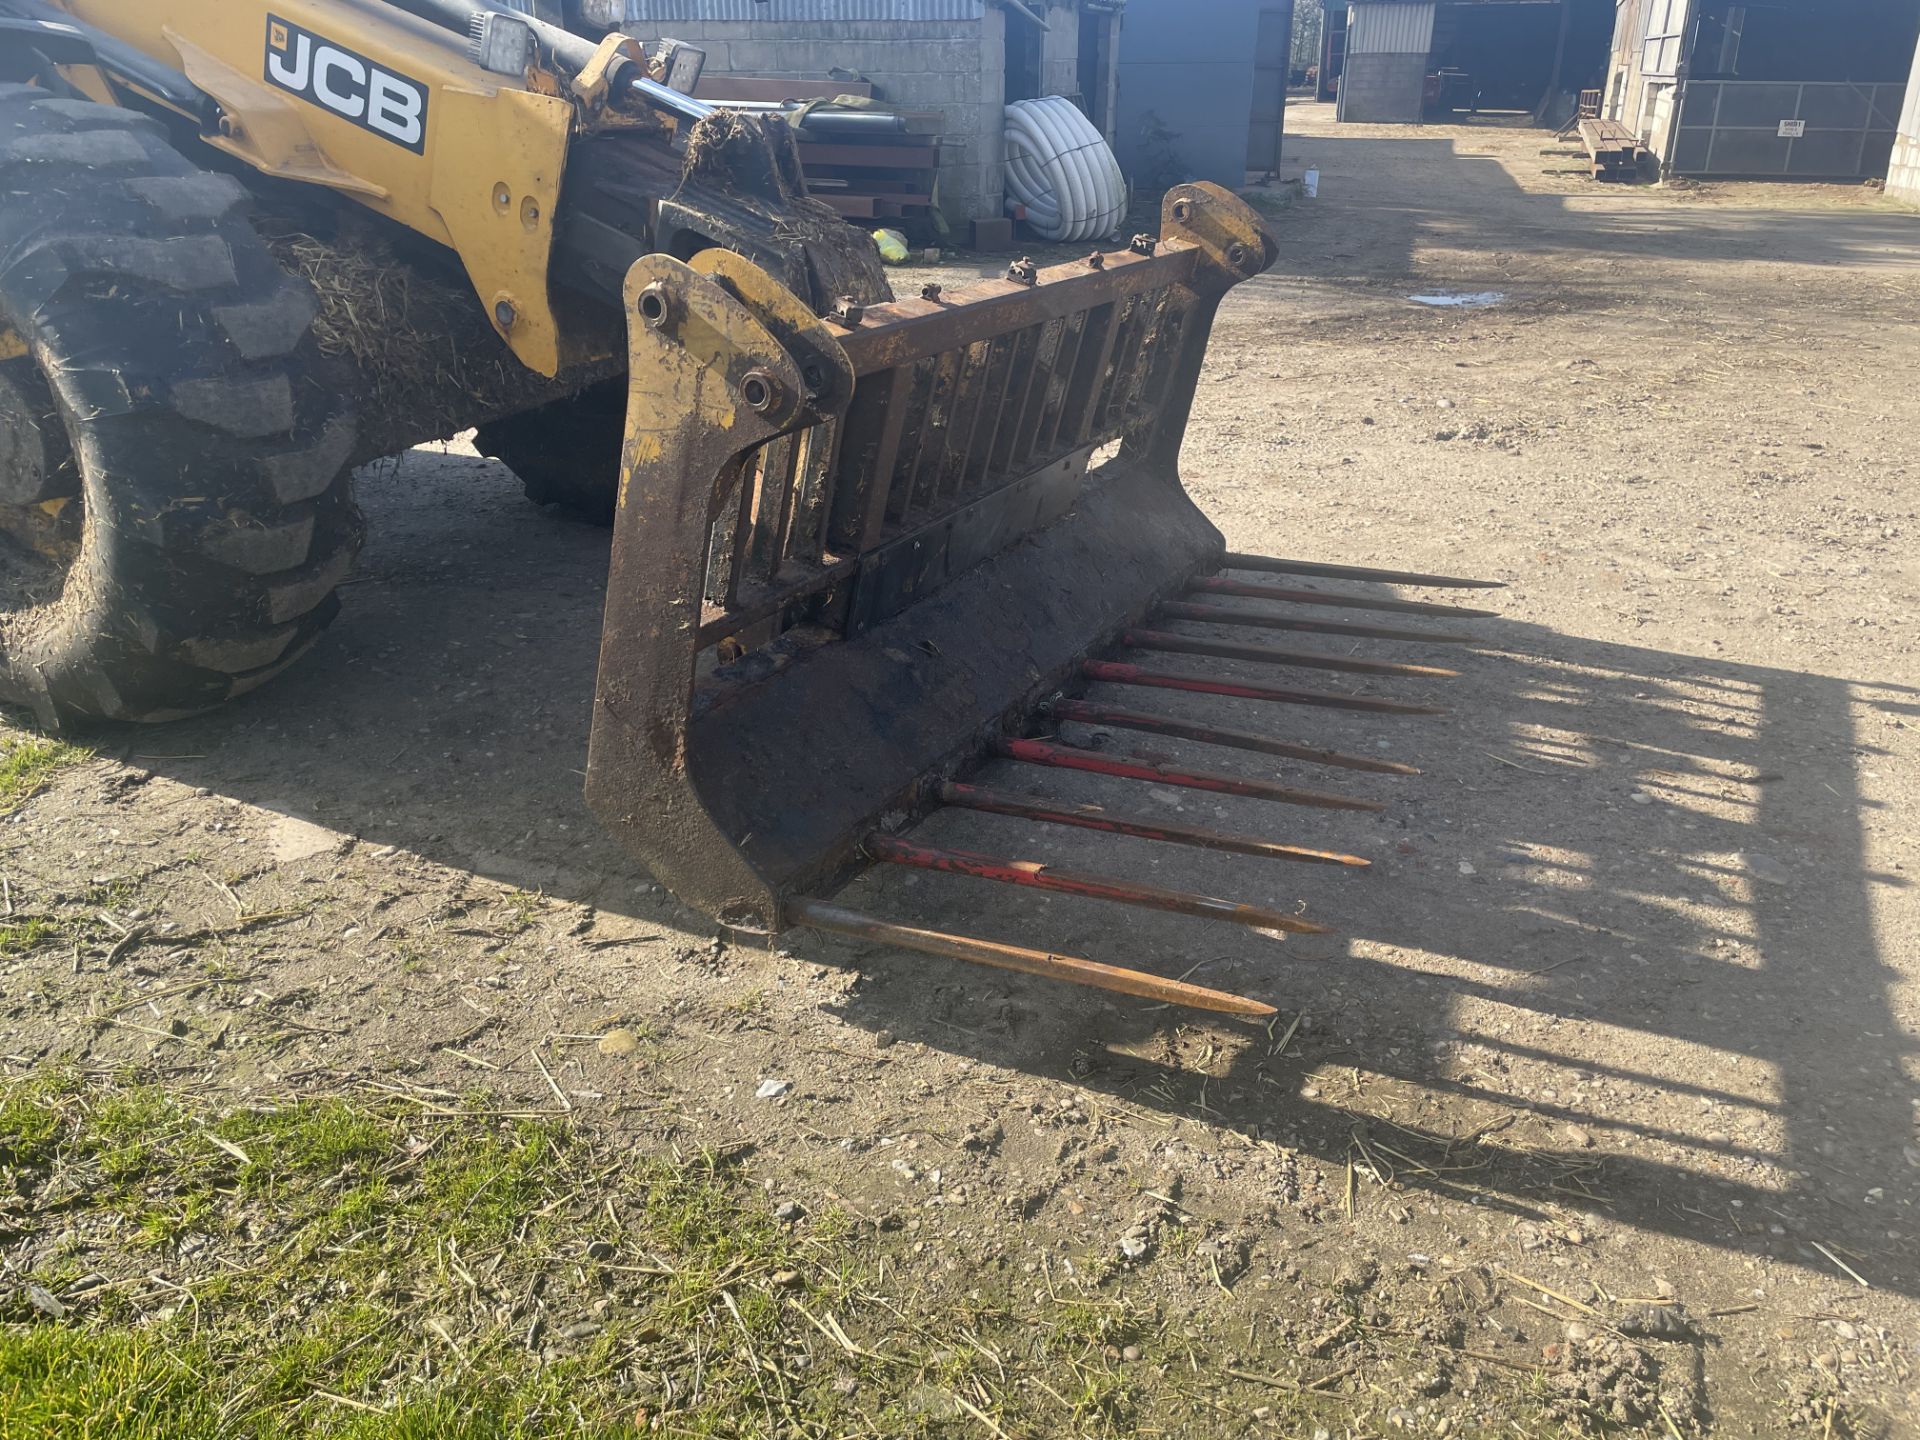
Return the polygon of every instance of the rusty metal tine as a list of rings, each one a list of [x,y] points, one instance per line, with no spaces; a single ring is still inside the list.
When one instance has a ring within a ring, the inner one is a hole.
[[[1032,365],[1029,371],[1007,453],[1008,467],[1019,467],[1032,456],[1036,432],[1041,422],[1047,393],[1063,340],[1067,322],[1064,317],[1042,325],[1037,334]]]
[[[960,381],[966,358],[966,351],[946,351],[937,357],[931,370],[927,403],[913,459],[904,478],[910,511],[924,511],[937,503],[940,495],[939,480],[949,442],[953,403],[958,396]],[[945,402],[945,422],[936,426],[935,419]]]
[[[835,548],[856,552],[876,547],[885,522],[890,490],[912,393],[912,367],[895,367],[860,381],[840,430],[839,459],[852,483],[837,486],[828,519],[829,541]]]
[[[871,858],[909,867],[963,875],[1055,893],[1069,894],[1237,923],[1257,928],[1304,934],[1332,934],[1331,927],[1261,907],[1143,884],[1122,878],[1062,870],[1038,861],[1012,859],[937,847],[875,832],[863,842],[863,849]]]
[[[1273,1006],[1225,992],[1084,959],[948,933],[900,925],[809,898],[788,902],[794,921],[828,932],[1001,969],[1218,1013],[1267,1018],[1278,1013]]]
[[[1098,403],[1101,411],[1096,429],[1103,434],[1112,430],[1125,420],[1125,404],[1131,380],[1135,377],[1135,362],[1165,291],[1154,291],[1136,297],[1125,318],[1126,332],[1122,338],[1117,359],[1111,370]]]
[[[1452,669],[1395,662],[1361,660],[1315,652],[1296,652],[1273,647],[1153,630],[1131,630],[1123,632],[1120,643],[1125,647],[1150,651],[1187,654],[1341,672],[1414,678],[1456,678],[1460,672]]]
[[[972,419],[963,462],[961,488],[970,490],[990,471],[991,451],[1001,412],[1004,408],[1007,379],[1013,363],[1017,342],[1014,337],[1000,335],[990,338],[979,382],[981,398]]]
[[[770,584],[777,580],[785,554],[795,495],[799,483],[802,436],[797,433],[775,439],[762,448],[759,457],[759,477],[755,498],[753,522],[753,541],[750,553],[756,583]],[[736,585],[728,603],[738,604],[740,586]]]
[[[1224,730],[1216,725],[1203,725],[1171,715],[1152,715],[1143,710],[1129,710],[1117,705],[1097,705],[1089,700],[1061,700],[1049,702],[1045,710],[1057,720],[1077,720],[1083,725],[1110,725],[1117,730],[1137,730],[1146,735],[1166,735],[1178,740],[1191,740],[1202,745],[1220,745],[1233,750],[1251,750],[1263,755],[1277,755],[1289,760],[1303,760],[1310,765],[1330,765],[1339,770],[1362,770],[1374,775],[1417,775],[1421,772],[1396,760],[1377,760],[1365,755],[1343,755],[1339,750],[1325,750],[1259,735],[1250,730]]]
[[[1439,644],[1475,644],[1474,636],[1442,632],[1428,632],[1326,621],[1278,617],[1233,608],[1168,601],[1158,606],[1158,613],[1167,617],[1212,624],[1237,625],[1268,629],[1380,639],[1412,641]]]
[[[985,404],[990,346],[970,344],[961,353],[945,447],[939,474],[939,498],[947,501],[964,489],[968,461],[978,418]]]
[[[987,442],[985,473],[991,475],[999,472],[1010,460],[1013,435],[1008,423],[1017,424],[1027,399],[1043,326],[1031,325],[1013,335],[1009,363],[1000,388],[1000,402],[995,412],[992,430]]]
[[[1386,810],[1384,804],[1333,794],[1282,786],[1274,783],[1166,764],[1136,756],[1111,756],[1038,740],[1001,738],[989,747],[1002,757],[1028,763],[1087,772],[1315,808],[1373,812]]]
[[[1081,662],[1080,673],[1089,680],[1277,703],[1380,714],[1429,716],[1449,713],[1444,707],[1410,705],[1400,702],[1291,689],[1150,670],[1126,663],[1090,660]]]
[[[932,418],[944,354],[917,362],[908,368],[912,378],[908,391],[904,428],[892,475],[885,480],[890,491],[883,521],[888,525],[905,527],[918,516],[921,504],[915,480],[929,444]]]
[[[1367,868],[1372,862],[1359,856],[1292,846],[1257,838],[1171,823],[1115,815],[1101,806],[1059,804],[964,783],[946,782],[939,788],[938,798],[944,804],[1012,817],[1218,851],[1290,861],[1354,868]]]
[[[1497,617],[1501,612],[1489,609],[1452,606],[1435,603],[1355,596],[1305,589],[1280,587],[1216,577],[1199,577],[1188,584],[1189,593],[1216,594],[1290,603],[1462,619]]]
[[[1092,320],[1092,312],[1084,312],[1067,320],[1049,383],[1049,394],[1034,441],[1034,453],[1039,456],[1053,453],[1061,426],[1067,412],[1067,402]]]
[[[806,504],[805,558],[815,564],[822,564],[827,556],[841,454],[841,439],[845,428],[841,418],[835,418],[813,428],[809,433],[808,447],[809,467],[816,474],[815,487]]]
[[[1100,417],[1096,413],[1096,405],[1105,387],[1105,377],[1121,327],[1122,301],[1113,301],[1089,313],[1088,325],[1097,326],[1097,338],[1091,353],[1083,347],[1080,367],[1070,381],[1064,406],[1060,436],[1070,448],[1083,444],[1098,430]]]
[[[1436,588],[1464,588],[1487,589],[1506,588],[1506,582],[1381,569],[1369,567],[1329,564],[1261,556],[1229,551],[1223,559],[1223,568],[1258,571],[1268,573],[1373,581]]]

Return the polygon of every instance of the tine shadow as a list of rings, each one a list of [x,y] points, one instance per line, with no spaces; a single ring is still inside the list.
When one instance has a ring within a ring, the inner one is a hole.
[[[1910,878],[1868,867],[1861,826],[1873,728],[1914,708],[1912,686],[1698,659],[1497,621],[1474,622],[1483,643],[1469,650],[1366,641],[1365,655],[1456,665],[1452,681],[1312,675],[1316,687],[1449,704],[1438,720],[1347,713],[1105,688],[1100,697],[1415,764],[1418,777],[1332,771],[1141,736],[1066,727],[1064,739],[1163,754],[1388,802],[1380,816],[1306,810],[996,762],[990,783],[1366,856],[1374,867],[1359,874],[1103,837],[955,810],[932,817],[922,837],[1280,906],[1300,906],[1341,933],[1282,941],[1233,926],[876,867],[842,896],[872,913],[1178,975],[1271,1002],[1282,1015],[1266,1029],[820,937],[788,937],[799,954],[862,972],[842,1011],[848,1022],[1095,1092],[1143,1112],[1196,1117],[1421,1190],[1464,1196],[1519,1220],[1565,1204],[1744,1254],[1823,1265],[1811,1242],[1837,1247],[1878,1286],[1913,1295],[1920,1287],[1913,1250],[1888,1237],[1915,1048],[1889,1007],[1893,973],[1876,945],[1875,901]],[[185,782],[506,882],[710,936],[712,925],[657,894],[589,817],[580,798],[606,560],[605,532],[532,515],[500,467],[457,452],[422,451],[362,485],[375,537],[338,630],[301,668],[225,713],[132,738],[126,758]],[[1236,662],[1219,669],[1251,678],[1271,668]]]

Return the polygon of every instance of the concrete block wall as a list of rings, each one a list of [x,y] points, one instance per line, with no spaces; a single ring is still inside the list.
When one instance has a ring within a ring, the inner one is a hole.
[[[1052,8],[1045,11],[1049,26],[1042,40],[1040,66],[1040,88],[1042,94],[1080,98],[1079,57],[1080,14],[1075,8]],[[1016,16],[1007,18],[1006,23],[1019,24],[1030,23]]]
[[[1428,58],[1424,53],[1348,54],[1340,81],[1337,114],[1338,121],[1383,124],[1420,123],[1423,117],[1424,82]]]
[[[664,33],[706,49],[709,73],[819,80],[836,68],[859,73],[873,83],[875,98],[903,107],[941,112],[939,185],[942,210],[957,227],[976,217],[1003,213],[1004,173],[1005,11],[989,6],[981,19],[941,21],[899,20],[834,21],[812,20],[677,20],[655,26],[628,24],[626,32],[647,40]]]

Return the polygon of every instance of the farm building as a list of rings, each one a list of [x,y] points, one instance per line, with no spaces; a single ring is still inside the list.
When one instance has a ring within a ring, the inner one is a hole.
[[[749,76],[821,84],[831,79],[863,81],[878,102],[933,117],[900,150],[935,153],[939,208],[954,225],[1002,214],[1005,188],[1003,114],[1007,102],[1055,94],[1074,100],[1110,141],[1114,134],[1117,44],[1123,0],[718,0],[625,0],[625,30],[643,38],[670,36],[705,49],[708,77]]]
[[[1607,38],[1615,20],[1610,0],[1322,0],[1323,19],[1318,81],[1320,98],[1337,101],[1340,121],[1371,123],[1413,123],[1465,113],[1553,111],[1565,95],[1599,85],[1606,68]]]
[[[1920,0],[1754,0],[1620,0],[1602,113],[1627,125],[1667,173],[1691,176],[1851,179],[1887,176],[1920,27]]]
[[[1071,99],[1113,146],[1131,179],[1152,186],[1198,176],[1234,186],[1279,166],[1293,2],[1250,0],[624,0],[623,29],[644,39],[670,36],[706,50],[706,94],[718,99],[774,94],[781,87],[729,88],[728,80],[787,81],[801,100],[844,88],[915,115],[914,132],[899,143],[900,175],[934,164],[872,216],[849,209],[850,218],[876,218],[930,208],[934,201],[952,225],[1003,213],[1005,182],[1004,105],[1053,94]],[[833,175],[837,167],[814,153],[808,171]]]

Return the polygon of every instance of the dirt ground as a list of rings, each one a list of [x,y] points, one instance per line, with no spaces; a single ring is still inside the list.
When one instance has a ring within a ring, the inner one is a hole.
[[[529,510],[508,474],[456,443],[369,469],[358,488],[373,536],[337,627],[297,671],[218,717],[106,738],[0,824],[9,915],[104,921],[71,942],[0,954],[0,1061],[15,1078],[56,1065],[162,1074],[233,1103],[315,1089],[494,1090],[617,1136],[637,1154],[737,1145],[771,1205],[840,1206],[874,1224],[916,1294],[1079,1294],[1157,1317],[1114,1363],[1133,1367],[1145,1434],[1492,1433],[1520,1394],[1565,1417],[1652,1435],[1920,1434],[1920,830],[1920,220],[1867,192],[1823,187],[1598,185],[1538,130],[1334,127],[1323,106],[1290,112],[1292,163],[1320,169],[1320,194],[1277,217],[1281,262],[1223,307],[1183,463],[1191,489],[1237,550],[1494,577],[1504,592],[1372,592],[1495,606],[1470,648],[1326,641],[1367,655],[1456,665],[1459,679],[1369,683],[1366,691],[1450,705],[1442,718],[1379,717],[1193,699],[1191,714],[1420,767],[1408,778],[1244,761],[1245,771],[1390,802],[1376,817],[1097,783],[1046,788],[1373,859],[1353,874],[940,814],[921,833],[1295,909],[1339,933],[1292,938],[909,872],[870,873],[847,893],[860,908],[1190,978],[1279,1006],[1272,1028],[1225,1021],[798,933],[770,953],[727,943],[634,870],[581,804],[606,534]],[[1155,1389],[1198,1377],[1214,1356],[1205,1406],[1155,1409]],[[1322,1405],[1311,1425],[1273,1407],[1302,1386]],[[1480,308],[1416,304],[1419,295],[1493,295]],[[960,1413],[952,1434],[1015,1434]]]

